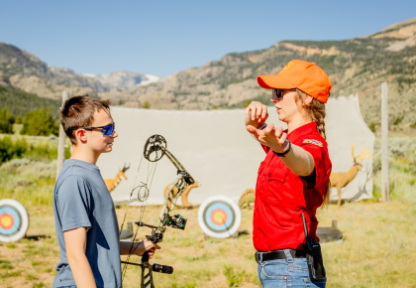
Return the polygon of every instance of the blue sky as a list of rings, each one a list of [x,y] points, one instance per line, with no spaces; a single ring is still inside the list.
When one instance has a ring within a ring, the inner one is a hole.
[[[416,17],[416,1],[354,1],[244,1],[196,1],[131,1],[25,0],[0,0],[0,41],[17,46],[34,54],[51,66],[68,67],[79,73],[108,73],[112,71],[123,70],[166,76],[190,67],[197,67],[210,60],[216,60],[231,52],[240,52],[266,48],[279,41],[288,39],[305,40],[338,40],[367,35],[378,31],[392,24]]]

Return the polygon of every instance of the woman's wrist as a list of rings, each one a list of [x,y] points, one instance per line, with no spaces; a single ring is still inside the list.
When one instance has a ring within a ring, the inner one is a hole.
[[[285,157],[286,154],[290,152],[291,148],[291,144],[289,140],[287,138],[282,148],[282,150],[278,149],[274,149],[272,148],[274,154],[280,157]]]
[[[267,123],[263,122],[264,123],[259,124],[257,128],[258,130],[262,130],[267,127]]]

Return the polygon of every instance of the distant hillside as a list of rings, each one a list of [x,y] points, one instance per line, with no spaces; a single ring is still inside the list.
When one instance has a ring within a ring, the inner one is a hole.
[[[37,95],[25,92],[19,89],[12,87],[7,87],[0,85],[0,109],[7,108],[10,113],[16,117],[21,116],[23,117],[27,112],[42,108],[42,107],[46,106],[50,107],[53,115],[58,119],[59,113],[59,109],[61,105],[60,101],[56,100],[39,97]]]
[[[282,41],[266,49],[241,53],[231,53],[216,61],[211,61],[198,68],[191,68],[177,73],[165,82],[131,89],[122,93],[99,93],[100,97],[116,99],[125,106],[140,107],[148,102],[153,109],[209,109],[243,107],[248,99],[257,99],[268,102],[271,93],[258,87],[256,77],[261,74],[274,74],[281,70],[286,63],[293,59],[301,59],[317,63],[328,73],[333,84],[331,97],[358,93],[360,97],[361,109],[367,123],[375,131],[380,124],[380,84],[384,81],[389,82],[390,110],[390,121],[394,130],[413,134],[416,121],[416,112],[411,111],[416,102],[416,18],[389,27],[369,36],[340,41]]]
[[[42,97],[52,98],[57,99],[61,97],[62,91],[66,90],[73,95],[83,95],[85,94],[94,95],[98,92],[120,91],[140,85],[157,82],[160,78],[153,75],[143,74],[126,71],[121,71],[113,72],[108,75],[96,75],[92,74],[84,75],[78,74],[68,68],[54,67],[49,66],[31,53],[11,45],[0,42],[0,78],[6,78],[11,85],[15,87],[30,93],[34,93]]]
[[[50,98],[59,98],[64,90],[69,90],[70,92],[82,94],[96,94],[96,91],[109,91],[99,81],[83,76],[76,74],[71,69],[49,67],[48,65],[32,54],[24,50],[21,50],[17,47],[0,42],[0,77],[6,77],[12,86],[30,93],[34,93],[40,96]]]

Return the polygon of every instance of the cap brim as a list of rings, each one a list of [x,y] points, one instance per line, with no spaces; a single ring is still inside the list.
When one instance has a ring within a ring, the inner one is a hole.
[[[264,88],[265,89],[290,89],[297,88],[292,84],[290,83],[284,79],[278,74],[274,75],[261,75],[257,77],[257,81],[260,87]]]

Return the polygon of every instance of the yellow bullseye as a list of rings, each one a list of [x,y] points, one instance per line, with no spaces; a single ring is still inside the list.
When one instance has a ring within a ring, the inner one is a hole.
[[[214,216],[215,221],[220,222],[224,222],[224,217],[222,213],[216,213]]]
[[[5,216],[7,217],[2,217],[1,222],[2,226],[3,226],[7,227],[11,225],[12,221],[10,218],[10,217]]]

